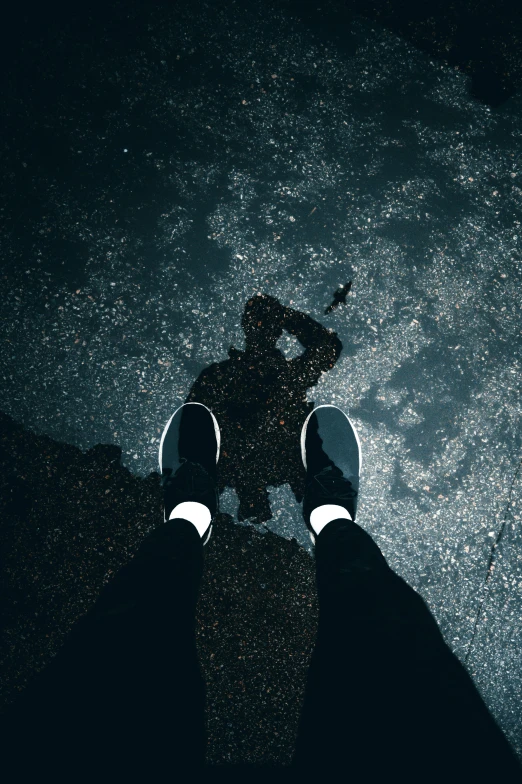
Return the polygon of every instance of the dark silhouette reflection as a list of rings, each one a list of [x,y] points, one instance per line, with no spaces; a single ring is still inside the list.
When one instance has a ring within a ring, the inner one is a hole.
[[[325,315],[330,313],[337,308],[339,304],[344,304],[346,301],[346,297],[350,290],[352,286],[352,282],[350,281],[342,287],[334,292],[333,299],[332,303],[324,310]]]
[[[231,347],[228,360],[214,364],[203,370],[190,391],[187,402],[201,402],[213,411],[219,423],[222,439],[218,473],[219,490],[227,486],[236,489],[240,502],[238,519],[261,523],[271,518],[267,487],[288,483],[300,503],[304,489],[304,473],[300,451],[300,435],[304,421],[315,405],[306,400],[306,391],[317,383],[322,373],[331,369],[341,354],[342,344],[336,335],[305,314],[284,306],[268,295],[261,295],[247,301],[242,320],[246,343],[244,352]],[[275,345],[285,330],[296,337],[306,350],[300,357],[288,360]]]

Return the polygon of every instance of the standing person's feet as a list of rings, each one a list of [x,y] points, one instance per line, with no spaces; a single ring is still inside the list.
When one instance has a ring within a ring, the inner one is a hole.
[[[204,405],[197,403],[186,403],[176,410],[166,425],[161,438],[159,454],[159,464],[164,495],[164,511],[165,521],[176,518],[186,519],[194,523],[205,545],[209,540],[212,527],[211,522],[218,509],[217,469],[220,447],[220,433],[217,421],[212,413]]]
[[[301,436],[301,450],[303,463],[306,470],[306,486],[303,503],[303,515],[314,545],[316,537],[328,522],[342,518],[354,521],[356,516],[361,460],[359,436],[348,418],[338,407],[331,405],[323,405],[315,408],[307,418],[303,426]]]

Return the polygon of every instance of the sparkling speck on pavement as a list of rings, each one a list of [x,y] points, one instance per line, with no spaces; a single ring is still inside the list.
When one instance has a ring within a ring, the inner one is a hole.
[[[469,96],[468,77],[432,59],[389,32],[357,17],[352,25],[350,55],[317,39],[305,25],[270,6],[233,10],[200,4],[199,11],[156,9],[140,33],[113,42],[106,29],[94,50],[85,36],[72,51],[63,37],[48,60],[28,59],[20,84],[4,97],[9,159],[1,174],[3,273],[0,409],[28,429],[85,450],[101,443],[122,446],[124,465],[142,478],[155,470],[161,429],[203,368],[227,358],[229,346],[244,347],[240,318],[247,299],[263,291],[335,331],[344,345],[340,360],[308,395],[316,403],[333,402],[348,412],[362,436],[363,470],[358,522],[373,535],[392,567],[425,597],[453,651],[466,663],[491,711],[522,756],[522,605],[520,431],[522,221],[521,97],[516,95],[494,110]],[[287,485],[270,488],[272,532],[310,548],[300,509]],[[324,316],[336,287],[354,281],[346,303]],[[231,488],[222,495],[222,511],[235,516],[238,499]],[[290,357],[300,350],[286,335],[278,345]]]

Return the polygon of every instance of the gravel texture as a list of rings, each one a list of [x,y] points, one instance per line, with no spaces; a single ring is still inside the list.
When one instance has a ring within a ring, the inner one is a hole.
[[[2,188],[1,409],[26,431],[6,419],[8,484],[16,498],[2,517],[2,535],[7,554],[4,567],[6,699],[56,650],[71,623],[95,598],[105,579],[127,559],[159,512],[155,467],[163,424],[205,370],[245,348],[241,318],[247,301],[263,292],[336,333],[344,348],[336,362],[306,393],[308,403],[334,402],[349,413],[361,436],[364,462],[358,522],[375,538],[393,568],[425,597],[453,651],[466,663],[488,705],[522,758],[522,567],[520,551],[520,423],[522,210],[521,99],[514,70],[505,102],[480,100],[471,77],[436,57],[445,38],[429,54],[403,38],[374,20],[354,15],[340,38],[289,6],[197,2],[151,9],[136,3],[72,19],[50,14],[41,28],[35,22],[5,70]],[[237,523],[239,498],[233,483],[223,491],[222,508],[228,522],[216,537],[216,549],[229,537],[238,558],[209,560],[225,582],[225,565],[243,591],[242,603],[231,588],[230,601],[239,613],[227,647],[214,655],[232,675],[208,671],[212,689],[227,676],[237,685],[219,698],[237,718],[248,708],[242,668],[273,662],[270,645],[236,653],[255,639],[249,617],[266,605],[306,625],[305,647],[289,631],[297,680],[288,699],[293,716],[314,619],[310,545],[288,477],[266,473],[258,478],[269,494],[270,515],[259,528]],[[255,759],[262,742],[255,736],[246,744],[218,713],[212,713],[212,758]],[[279,569],[251,601],[256,612],[248,617],[243,585],[246,563],[263,573],[272,546]],[[264,744],[280,761],[289,758],[290,725]],[[284,332],[277,345],[289,360],[303,352],[294,335]],[[345,303],[325,315],[335,290],[351,280]],[[283,657],[273,671],[277,707],[282,705]],[[207,605],[201,645],[217,647]],[[248,679],[261,702],[263,675]],[[267,734],[269,721],[259,718],[255,731]]]

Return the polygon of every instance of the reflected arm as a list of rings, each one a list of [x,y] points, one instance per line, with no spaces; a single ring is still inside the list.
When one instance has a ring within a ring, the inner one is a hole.
[[[323,326],[306,314],[284,307],[283,328],[296,337],[306,350],[300,357],[290,361],[290,365],[306,380],[308,386],[316,384],[322,372],[326,372],[334,366],[338,359],[342,350],[342,344],[336,334]]]

